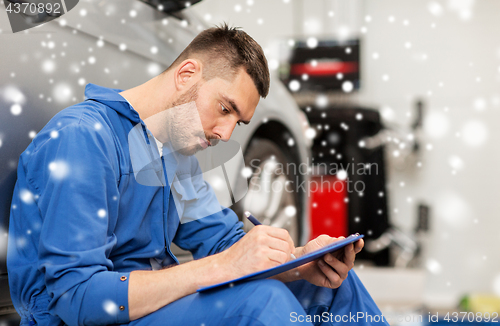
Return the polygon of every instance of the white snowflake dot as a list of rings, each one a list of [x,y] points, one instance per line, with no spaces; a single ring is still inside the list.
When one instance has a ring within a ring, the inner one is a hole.
[[[350,81],[347,81],[343,82],[342,86],[342,90],[346,93],[351,93],[354,88],[354,86],[352,82]]]
[[[295,92],[299,90],[301,85],[299,81],[295,80],[291,80],[288,85],[290,90],[293,92]]]
[[[337,177],[340,180],[346,180],[347,178],[347,172],[344,170],[340,170],[339,172],[338,170]]]
[[[32,193],[28,190],[26,189],[22,189],[19,194],[21,201],[22,201],[26,204],[31,204],[34,202],[34,198]]]
[[[290,205],[285,207],[284,212],[286,216],[291,217],[295,216],[297,212],[297,210],[295,206]]]
[[[21,114],[22,110],[22,109],[21,105],[17,104],[13,104],[10,109],[11,113],[12,114],[17,116],[17,115]]]
[[[118,312],[118,305],[114,302],[110,300],[105,300],[103,303],[103,308],[108,314],[113,316],[117,314]]]
[[[314,37],[311,37],[307,39],[306,43],[309,48],[316,48],[318,44],[318,40]]]
[[[248,167],[244,167],[246,168],[243,168],[241,173],[243,177],[248,178],[250,178],[252,175],[252,169]]]

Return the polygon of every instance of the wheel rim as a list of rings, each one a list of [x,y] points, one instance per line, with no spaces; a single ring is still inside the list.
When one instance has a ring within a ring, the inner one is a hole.
[[[262,161],[260,165],[254,171],[250,180],[248,192],[243,200],[242,205],[243,211],[249,210],[263,224],[286,229],[295,243],[298,243],[299,230],[297,214],[297,206],[296,197],[293,191],[287,191],[287,184],[290,182],[285,174],[278,174],[276,158],[273,156]],[[244,229],[248,232],[253,225],[248,220],[244,219]]]

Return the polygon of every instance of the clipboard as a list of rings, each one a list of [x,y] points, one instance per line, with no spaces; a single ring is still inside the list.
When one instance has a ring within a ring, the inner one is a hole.
[[[198,289],[197,292],[203,292],[226,286],[232,286],[235,284],[248,281],[263,279],[276,275],[318,259],[326,254],[342,248],[351,243],[353,243],[363,238],[365,236],[355,234],[349,236],[346,238],[338,241],[312,252],[272,268],[250,274],[239,278],[213,285],[204,287]]]

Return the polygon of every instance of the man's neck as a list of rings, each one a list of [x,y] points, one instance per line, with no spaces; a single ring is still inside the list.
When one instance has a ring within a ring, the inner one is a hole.
[[[140,117],[143,121],[157,113],[161,112],[167,108],[168,103],[171,103],[173,91],[168,89],[168,85],[163,80],[164,77],[160,75],[147,81],[145,83],[130,89],[120,92],[119,94],[126,99],[139,114]]]

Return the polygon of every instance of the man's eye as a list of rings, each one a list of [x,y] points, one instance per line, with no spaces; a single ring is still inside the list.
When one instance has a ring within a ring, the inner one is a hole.
[[[229,113],[230,112],[226,107],[225,109],[224,105],[221,104],[222,109],[223,113]]]
[[[238,121],[237,124],[239,126],[241,126],[241,122]]]

